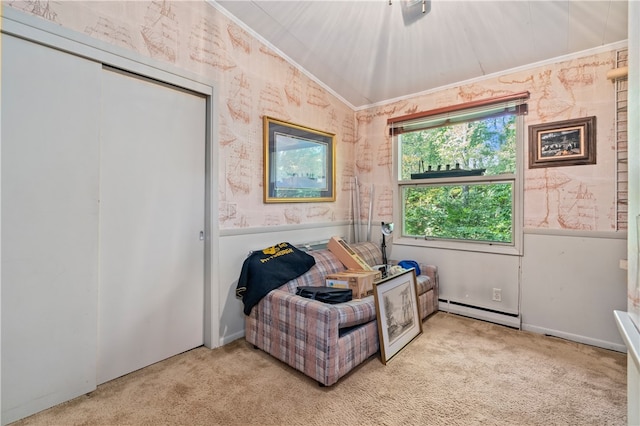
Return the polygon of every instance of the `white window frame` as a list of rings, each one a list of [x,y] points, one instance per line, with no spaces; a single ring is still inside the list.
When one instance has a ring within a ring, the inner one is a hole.
[[[471,177],[400,180],[400,146],[398,142],[398,135],[391,136],[393,159],[393,166],[394,186],[396,190],[393,203],[394,223],[403,224],[403,188],[410,186],[435,185],[443,185],[447,184],[458,185],[466,183],[486,183],[513,182],[512,215],[513,239],[512,243],[501,243],[481,241],[471,241],[436,239],[431,239],[424,237],[416,237],[404,236],[400,231],[400,236],[393,239],[393,244],[466,251],[522,256],[523,252],[523,240],[524,178],[525,158],[524,154],[525,136],[525,115],[516,115],[516,170],[514,174],[486,176],[475,176]],[[402,230],[402,225],[396,228]]]

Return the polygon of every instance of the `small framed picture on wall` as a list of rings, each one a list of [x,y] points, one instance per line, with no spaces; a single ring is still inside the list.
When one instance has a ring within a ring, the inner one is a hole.
[[[529,168],[534,168],[596,164],[596,116],[534,125],[529,126]]]

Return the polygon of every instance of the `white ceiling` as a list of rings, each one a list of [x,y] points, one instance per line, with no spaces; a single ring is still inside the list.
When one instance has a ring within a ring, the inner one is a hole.
[[[367,1],[282,1],[216,0],[213,5],[238,19],[247,28],[298,65],[319,82],[356,109],[428,90],[613,43],[627,39],[627,1],[615,0],[596,1],[588,0],[547,1],[543,0],[496,0],[492,1],[426,0],[427,13],[422,13],[422,2],[418,0]]]

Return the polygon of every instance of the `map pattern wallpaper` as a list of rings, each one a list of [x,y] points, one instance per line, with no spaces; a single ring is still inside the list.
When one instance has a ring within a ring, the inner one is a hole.
[[[525,169],[524,227],[531,228],[595,231],[614,231],[616,226],[615,178],[616,168],[614,115],[615,99],[614,85],[606,77],[606,72],[615,67],[615,50],[551,64],[545,64],[410,97],[399,101],[355,111],[310,77],[206,2],[124,1],[98,1],[76,2],[48,0],[8,1],[3,4],[121,48],[200,76],[211,82],[217,92],[217,101],[214,106],[218,124],[216,138],[219,152],[218,191],[220,230],[230,229],[344,221],[352,219],[352,191],[356,176],[360,184],[361,220],[367,221],[369,201],[373,198],[373,223],[393,220],[394,197],[392,144],[386,124],[388,118],[481,99],[526,91],[531,93],[526,126],[589,116],[597,116],[597,165]],[[336,202],[327,203],[263,204],[263,152],[262,119],[265,115],[336,135]]]
[[[392,143],[388,136],[387,119],[437,108],[528,91],[530,95],[528,113],[525,117],[524,178],[524,227],[535,228],[592,231],[616,231],[616,201],[615,196],[616,174],[615,95],[613,83],[605,77],[607,72],[615,67],[615,51],[612,51],[507,74],[422,95],[356,113],[358,136],[355,166],[356,173],[364,175],[366,181],[373,181],[376,195],[377,216],[386,221],[392,220],[392,203],[394,195],[392,153]],[[597,116],[597,164],[574,166],[528,169],[528,126],[584,117]]]

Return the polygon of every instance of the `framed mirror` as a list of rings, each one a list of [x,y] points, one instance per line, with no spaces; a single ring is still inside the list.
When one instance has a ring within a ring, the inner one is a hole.
[[[321,202],[335,201],[335,135],[333,134],[290,123],[265,116],[263,120],[264,144],[264,203]]]

